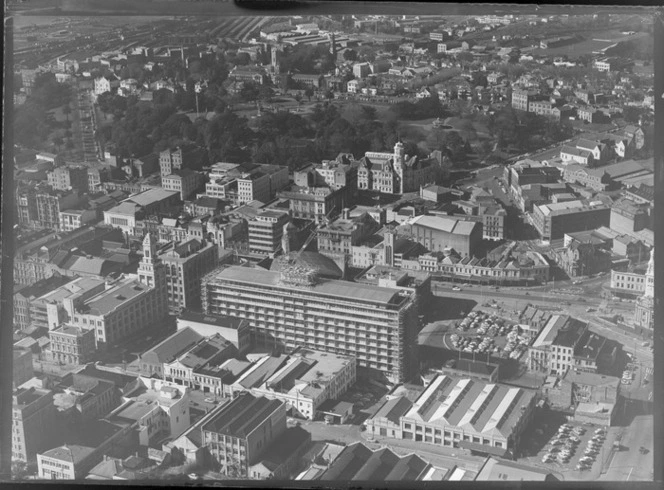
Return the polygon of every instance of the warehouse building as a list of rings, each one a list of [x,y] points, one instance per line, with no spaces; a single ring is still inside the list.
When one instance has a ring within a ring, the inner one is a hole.
[[[535,391],[493,383],[481,379],[439,375],[433,379],[413,403],[402,397],[396,401],[388,400],[389,410],[378,409],[378,417],[366,423],[374,433],[383,433],[382,428],[392,430],[397,416],[399,421],[397,430],[391,434],[402,439],[453,448],[465,449],[475,453],[510,457],[514,455],[522,434],[533,416],[536,400]],[[391,422],[383,428],[380,419],[386,419]]]

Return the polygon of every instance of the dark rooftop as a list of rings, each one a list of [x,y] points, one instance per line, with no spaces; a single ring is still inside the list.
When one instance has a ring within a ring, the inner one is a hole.
[[[284,406],[284,403],[278,400],[270,400],[264,397],[256,397],[249,393],[243,392],[222,408],[217,415],[209,420],[202,428],[203,432],[207,431],[234,437],[245,438],[258,427],[277,410]]]
[[[373,451],[362,443],[359,442],[346,447],[323,474],[320,479],[324,481],[344,480],[365,481],[379,481],[397,480],[416,481],[430,464],[414,454],[402,458],[389,449],[385,448]]]

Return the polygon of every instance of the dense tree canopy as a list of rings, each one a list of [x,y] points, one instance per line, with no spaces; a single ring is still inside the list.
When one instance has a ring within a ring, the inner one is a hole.
[[[32,92],[24,104],[18,106],[14,112],[14,123],[15,139],[17,143],[30,147],[42,147],[52,130],[58,125],[53,117],[47,111],[70,104],[71,92],[69,85],[57,83],[54,73],[45,73],[37,76],[34,83]]]
[[[430,97],[419,99],[415,102],[403,101],[396,104],[391,108],[392,112],[400,119],[409,120],[413,120],[438,117],[445,117],[447,114],[436,93],[434,91]]]

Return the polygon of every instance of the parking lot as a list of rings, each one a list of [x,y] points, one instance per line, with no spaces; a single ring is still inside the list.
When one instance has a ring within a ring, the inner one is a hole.
[[[527,436],[523,440],[521,445],[527,462],[540,467],[546,467],[552,471],[565,474],[565,480],[588,479],[595,479],[605,467],[614,451],[613,444],[618,429],[578,422],[561,422],[560,418],[556,420],[547,419],[534,424],[534,430],[526,432]]]
[[[452,348],[463,352],[481,354],[488,354],[493,356],[514,359],[519,359],[526,351],[530,340],[524,332],[513,322],[492,313],[476,310],[469,313],[462,321],[458,322],[454,333],[450,333],[448,338]]]
[[[357,415],[351,423],[357,424],[362,423],[365,418],[376,410],[385,400],[385,396],[389,389],[376,381],[372,381],[368,379],[358,378],[357,382],[345,394],[341,396],[341,400],[350,402],[354,404],[354,413]]]

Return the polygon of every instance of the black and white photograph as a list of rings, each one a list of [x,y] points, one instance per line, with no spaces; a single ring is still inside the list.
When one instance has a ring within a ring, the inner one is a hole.
[[[661,184],[662,143],[655,133],[656,107],[661,104],[662,22],[652,7],[571,8],[475,4],[472,11],[443,3],[404,7],[375,4],[370,12],[346,2],[335,9],[243,10],[238,3],[181,1],[121,2],[9,0],[6,7],[5,96],[2,172],[2,386],[0,473],[17,482],[157,483],[265,485],[269,480],[304,488],[336,486],[341,481],[361,489],[396,483],[412,489],[425,482],[651,482],[661,477],[661,423],[654,357],[662,341],[661,309],[655,293],[655,197]]]

